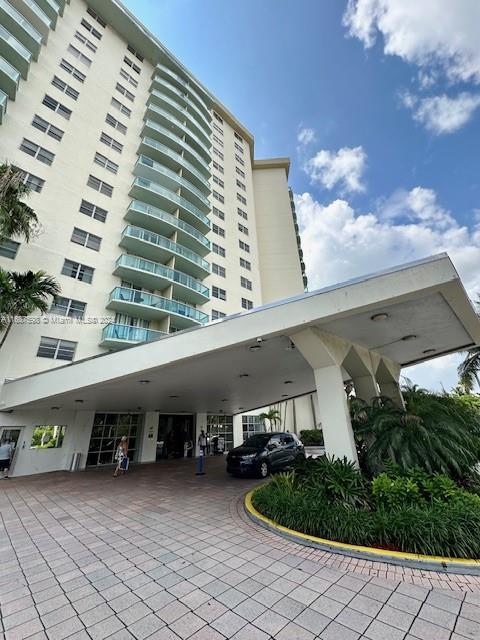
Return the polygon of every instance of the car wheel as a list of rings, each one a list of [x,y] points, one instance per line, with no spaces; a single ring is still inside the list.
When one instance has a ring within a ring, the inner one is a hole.
[[[269,475],[269,471],[270,472],[268,463],[266,461],[262,461],[259,466],[258,471],[259,477],[261,478],[265,478]]]

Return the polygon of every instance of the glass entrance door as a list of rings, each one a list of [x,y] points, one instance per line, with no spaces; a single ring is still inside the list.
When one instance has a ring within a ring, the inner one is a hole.
[[[128,443],[128,456],[131,461],[135,461],[142,422],[143,414],[97,413],[94,420],[87,459],[87,466],[102,466],[115,464],[115,453],[122,436],[126,436]]]
[[[191,457],[194,449],[193,434],[194,416],[190,415],[174,414],[163,414],[159,416],[159,423],[157,441],[156,461],[167,458],[176,458]]]

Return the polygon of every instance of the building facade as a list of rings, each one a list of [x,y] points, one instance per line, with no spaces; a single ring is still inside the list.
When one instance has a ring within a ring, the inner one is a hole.
[[[40,219],[34,238],[28,244],[13,238],[0,240],[0,267],[13,271],[43,270],[57,280],[62,290],[44,317],[37,315],[15,324],[0,353],[0,379],[16,378],[149,341],[304,292],[306,280],[292,195],[288,188],[289,159],[255,160],[253,135],[127,10],[116,0],[0,0],[0,160],[20,167],[32,192],[29,202]],[[83,462],[92,465],[112,462],[103,440],[112,441],[109,434],[126,431],[133,443],[149,428],[140,408],[133,418],[115,413],[115,407],[107,407],[81,428],[93,436]],[[228,447],[242,439],[241,417],[210,415],[202,423],[212,434],[223,435]],[[192,415],[180,420],[158,411],[158,439],[181,431],[191,435],[200,422]],[[54,439],[64,441],[58,428]]]

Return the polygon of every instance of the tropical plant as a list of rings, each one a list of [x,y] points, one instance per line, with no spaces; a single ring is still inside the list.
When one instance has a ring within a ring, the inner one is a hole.
[[[269,425],[271,431],[272,431],[272,427],[276,427],[277,424],[281,425],[281,417],[279,411],[274,409],[269,409],[269,412],[264,412],[259,415],[259,419],[264,421],[265,424],[267,420]]]
[[[22,171],[14,166],[5,163],[0,165],[0,238],[9,238],[16,236],[24,239],[29,242],[37,227],[38,221],[37,216],[33,209],[21,199],[29,195],[31,190],[24,182],[24,175]]]
[[[42,271],[34,272],[30,271],[23,273],[9,272],[0,268],[0,326],[6,327],[0,342],[0,348],[3,346],[10,331],[16,317],[27,317],[35,311],[46,312],[48,308],[50,298],[58,294],[60,290],[55,280]]]
[[[300,438],[304,446],[323,446],[324,444],[323,431],[320,429],[311,429],[307,430],[300,430]]]
[[[467,392],[472,392],[474,388],[475,384],[480,388],[480,347],[474,347],[467,352],[464,359],[458,367],[459,383]]]

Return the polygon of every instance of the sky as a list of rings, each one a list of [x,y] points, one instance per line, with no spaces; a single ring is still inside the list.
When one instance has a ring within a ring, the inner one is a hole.
[[[255,136],[255,158],[289,156],[292,162],[289,183],[294,190],[310,290],[447,250],[473,300],[480,294],[480,0],[248,0],[123,0],[133,12]],[[403,370],[406,377],[427,388],[448,390],[457,383],[456,368],[461,358],[455,354]]]

